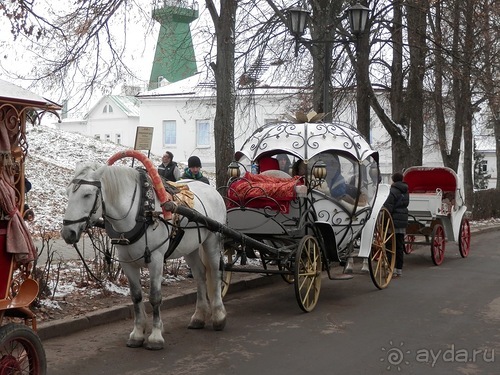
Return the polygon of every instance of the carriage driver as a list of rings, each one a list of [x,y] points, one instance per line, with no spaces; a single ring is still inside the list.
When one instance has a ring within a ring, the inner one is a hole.
[[[181,174],[176,162],[173,161],[173,155],[170,151],[166,151],[162,158],[162,163],[158,167],[158,174],[164,178],[168,181],[172,181],[174,182],[180,179]]]

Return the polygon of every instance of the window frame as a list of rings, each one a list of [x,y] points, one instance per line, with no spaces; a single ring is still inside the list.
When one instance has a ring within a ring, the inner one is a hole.
[[[177,125],[176,120],[163,120],[162,123],[162,143],[164,147],[167,146],[172,146],[177,145]],[[168,126],[173,126],[173,132],[172,129],[167,129]],[[166,133],[173,133],[173,135],[171,134],[166,135],[168,134]]]
[[[200,120],[196,120],[196,147],[199,148],[210,148],[211,146],[211,125],[210,120],[206,119],[198,119]],[[202,126],[207,128],[202,131],[200,129]],[[202,141],[206,141],[203,144]]]

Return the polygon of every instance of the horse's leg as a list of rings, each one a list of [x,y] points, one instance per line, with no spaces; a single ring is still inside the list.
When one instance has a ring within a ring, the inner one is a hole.
[[[211,233],[210,234],[202,245],[201,258],[206,268],[208,294],[211,306],[213,328],[216,330],[223,330],[226,323],[226,311],[222,299],[222,288],[221,284],[222,278],[220,266],[220,262],[221,252],[223,244],[219,234]]]
[[[161,317],[161,311],[160,311],[162,299],[161,284],[163,268],[163,254],[157,252],[153,255],[151,263],[149,263],[150,283],[150,293],[149,300],[152,306],[153,320],[152,331],[146,343],[146,348],[152,350],[158,350],[163,349],[164,343],[164,339],[162,335],[163,331],[163,323]]]
[[[146,322],[146,314],[144,304],[142,298],[142,293],[140,279],[140,269],[129,264],[123,263],[122,267],[128,279],[131,297],[133,303],[134,313],[134,326],[133,330],[130,334],[127,343],[127,347],[142,347],[145,338]]]
[[[363,258],[363,262],[361,270],[361,272],[365,272],[363,273],[369,272],[368,258]]]
[[[204,266],[200,257],[200,250],[196,248],[196,250],[184,256],[187,263],[191,269],[193,277],[197,284],[197,298],[195,311],[191,318],[188,328],[193,329],[199,329],[204,328],[207,319],[210,315],[210,309],[207,296],[206,273],[205,266]]]
[[[352,257],[348,257],[347,264],[345,265],[343,273],[348,274],[353,273],[353,259]]]

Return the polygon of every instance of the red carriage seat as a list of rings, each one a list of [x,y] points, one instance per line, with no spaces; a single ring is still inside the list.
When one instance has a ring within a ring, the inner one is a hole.
[[[264,172],[268,170],[279,170],[279,163],[277,159],[270,157],[264,157],[259,160],[259,171],[260,173]]]
[[[289,212],[290,202],[296,199],[295,185],[303,185],[303,180],[299,175],[292,178],[282,178],[259,174],[256,175],[246,172],[243,178],[237,180],[230,185],[228,192],[228,208],[235,207],[268,208],[285,213]]]
[[[404,172],[404,180],[408,185],[410,193],[416,192],[429,193],[434,193],[438,187],[444,192],[455,192],[457,188],[457,177],[454,171],[448,168],[442,167],[426,168],[412,167]]]

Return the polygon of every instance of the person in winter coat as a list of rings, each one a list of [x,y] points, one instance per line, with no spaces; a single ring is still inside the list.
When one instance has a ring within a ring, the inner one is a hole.
[[[164,178],[168,181],[172,181],[174,182],[178,180],[181,174],[176,162],[173,161],[173,155],[170,151],[166,151],[162,158],[162,164],[159,165],[157,169],[160,176]]]
[[[188,165],[187,169],[186,167],[182,176],[183,179],[192,179],[200,181],[209,184],[209,181],[207,177],[203,176],[201,169],[202,168],[201,161],[198,156],[191,156],[188,160]]]
[[[404,242],[406,230],[408,223],[408,210],[409,198],[408,185],[403,180],[403,173],[397,172],[392,175],[393,184],[391,186],[389,195],[384,204],[384,206],[390,213],[394,223],[396,239],[396,263],[393,277],[398,277],[402,276],[403,261],[404,255]]]

